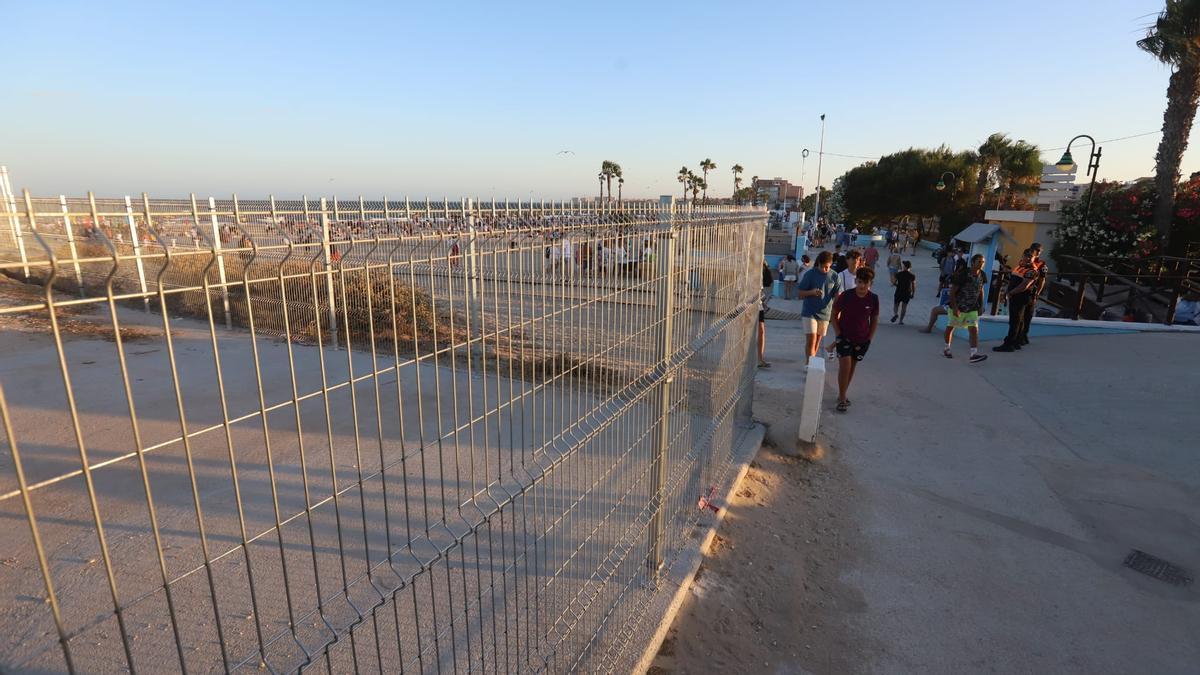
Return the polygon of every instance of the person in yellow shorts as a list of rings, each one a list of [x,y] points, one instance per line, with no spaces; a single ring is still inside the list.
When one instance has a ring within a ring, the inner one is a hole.
[[[951,276],[947,325],[944,332],[945,346],[943,354],[946,358],[953,358],[951,346],[955,329],[964,328],[968,331],[970,349],[969,363],[978,363],[988,359],[987,355],[978,353],[978,333],[979,315],[982,308],[983,288],[986,278],[983,271],[984,256],[977,254],[971,257],[969,265],[959,264]]]

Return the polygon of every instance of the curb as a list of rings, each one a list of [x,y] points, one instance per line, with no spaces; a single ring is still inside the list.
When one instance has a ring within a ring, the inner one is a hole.
[[[755,423],[754,428],[747,432],[741,451],[741,457],[734,466],[736,470],[734,477],[722,499],[723,506],[708,525],[698,548],[682,552],[684,559],[677,562],[675,567],[682,565],[683,576],[676,581],[674,574],[667,574],[663,584],[678,584],[663,616],[651,639],[631,672],[644,675],[648,670],[667,636],[669,630],[681,608],[704,558],[704,553],[710,545],[726,513],[726,506],[748,471],[751,462],[757,454],[764,441],[766,429],[762,424]]]

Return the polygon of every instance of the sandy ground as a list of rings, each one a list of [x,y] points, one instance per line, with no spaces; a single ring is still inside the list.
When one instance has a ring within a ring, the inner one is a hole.
[[[1136,573],[1121,564],[1134,548],[1158,556],[1197,576],[1200,564],[1200,469],[1193,452],[1195,437],[1181,421],[1194,416],[1195,380],[1177,374],[1200,372],[1200,349],[1193,335],[1149,334],[1039,338],[1020,354],[994,354],[983,364],[967,365],[964,340],[955,341],[955,360],[941,358],[939,338],[919,334],[933,300],[933,272],[924,253],[914,258],[920,285],[906,326],[884,323],[850,392],[855,405],[845,416],[833,413],[835,375],[827,375],[820,458],[811,462],[792,458],[802,379],[800,330],[796,321],[768,321],[768,357],[774,367],[757,375],[754,417],[769,426],[767,442],[733,500],[700,574],[650,671],[654,673],[706,673],[725,666],[749,673],[1131,673],[1195,673],[1200,654],[1200,595],[1195,584],[1177,586]],[[884,280],[885,323],[892,292]]]

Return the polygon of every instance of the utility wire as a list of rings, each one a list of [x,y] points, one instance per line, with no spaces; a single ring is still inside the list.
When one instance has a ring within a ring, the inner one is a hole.
[[[1162,134],[1161,130],[1156,130],[1112,139],[1100,140],[1096,141],[1097,145],[1104,143],[1108,143],[1136,138],[1153,135]],[[1043,152],[1049,151],[1064,150],[1068,146],[1060,146],[1062,147],[1048,148],[1043,149]]]

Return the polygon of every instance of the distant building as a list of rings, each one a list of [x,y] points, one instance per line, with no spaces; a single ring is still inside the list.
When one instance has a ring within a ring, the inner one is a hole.
[[[752,187],[765,198],[771,208],[780,209],[798,208],[803,198],[803,191],[801,186],[793,185],[786,179],[777,177],[772,179],[759,179],[753,182]]]

